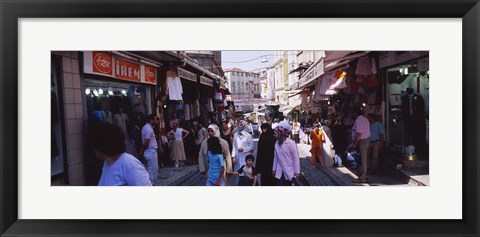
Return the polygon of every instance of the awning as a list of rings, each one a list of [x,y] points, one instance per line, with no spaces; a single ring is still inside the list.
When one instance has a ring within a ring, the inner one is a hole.
[[[291,74],[295,72],[308,69],[310,67],[307,65],[299,65],[298,67],[290,71],[289,70],[289,74]]]
[[[298,106],[302,105],[300,100],[297,100],[295,101],[289,105],[288,105],[284,107],[279,108],[279,111],[283,113],[286,116],[287,115]]]
[[[303,90],[281,90],[283,91],[279,91],[278,94],[289,94],[287,95],[297,94],[301,92]]]

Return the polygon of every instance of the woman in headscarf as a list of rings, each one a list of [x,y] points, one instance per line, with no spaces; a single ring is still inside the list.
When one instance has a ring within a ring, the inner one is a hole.
[[[238,171],[244,164],[245,166],[245,160],[246,156],[253,153],[254,144],[253,143],[253,139],[251,135],[246,130],[246,121],[240,120],[237,124],[237,131],[234,135],[233,141],[232,162],[234,165],[234,170]],[[238,176],[233,176],[232,181],[233,185],[238,184]],[[240,174],[241,177],[245,174]]]
[[[222,148],[222,153],[224,160],[225,167],[224,176],[225,185],[229,186],[231,182],[226,174],[230,174],[233,172],[232,167],[232,161],[228,144],[224,139],[220,138],[220,130],[216,124],[209,125],[207,130],[208,134],[208,137],[218,137],[220,144]],[[198,165],[199,163],[199,170],[202,175],[204,175],[207,173],[209,165],[208,162],[208,147],[207,138],[201,143],[200,147]]]
[[[257,152],[256,169],[259,174],[261,174],[260,179],[260,186],[274,186],[275,184],[274,176],[272,175],[272,171],[274,156],[275,144],[276,140],[273,129],[272,129],[270,124],[266,123],[261,125],[261,130],[262,132],[259,139]]]
[[[291,131],[290,125],[286,122],[282,120],[275,129],[277,136],[277,141],[275,145],[274,158],[272,170],[272,173],[276,180],[278,186],[291,186],[294,178],[297,178],[300,174],[300,163],[297,146],[293,140],[288,137]]]

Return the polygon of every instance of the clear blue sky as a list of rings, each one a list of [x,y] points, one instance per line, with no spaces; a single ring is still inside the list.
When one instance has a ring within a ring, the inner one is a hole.
[[[246,71],[250,71],[256,69],[265,67],[270,66],[274,63],[274,51],[222,51],[222,68],[226,69],[227,68],[232,68],[236,67]],[[261,63],[262,56],[266,55],[268,62],[266,63]]]

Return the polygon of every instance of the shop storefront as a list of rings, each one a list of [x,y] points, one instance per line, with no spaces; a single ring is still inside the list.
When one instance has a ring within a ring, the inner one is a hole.
[[[342,134],[333,134],[336,138],[341,140],[342,147],[346,146],[352,142],[349,130],[355,121],[351,117],[351,112],[354,107],[362,108],[365,116],[372,113],[385,128],[387,156],[397,156],[402,158],[406,155],[414,156],[418,159],[428,159],[429,81],[428,52],[416,52],[404,51],[400,52],[388,51],[385,52],[356,52],[338,59],[338,61],[327,63],[321,76],[315,80],[316,84],[312,86],[307,85],[303,89],[300,121],[306,124],[307,126],[316,122],[327,121],[331,123],[332,132],[336,133],[335,125],[339,127]],[[307,75],[308,71],[302,75]]]
[[[223,99],[216,103],[215,101],[215,97],[223,98],[221,92],[218,96],[216,93],[214,80],[204,76],[195,73],[180,67],[175,67],[166,71],[166,76],[165,80],[160,80],[160,89],[165,91],[165,98],[166,102],[164,108],[164,118],[169,122],[175,115],[178,120],[184,121],[191,125],[195,121],[202,121],[206,123],[216,119],[218,114],[218,106],[223,105]],[[168,131],[171,127],[170,123],[166,123],[166,127]]]
[[[386,138],[389,151],[394,154],[409,156],[413,154],[415,159],[428,159],[428,151],[429,97],[429,55],[427,51],[404,51],[402,52],[384,52],[379,57],[379,62],[382,73],[385,79],[386,106],[385,111]]]
[[[124,132],[127,137],[132,126],[143,124],[145,116],[156,111],[157,99],[156,88],[158,69],[162,66],[154,60],[148,61],[144,58],[131,56],[123,52],[106,52],[88,51],[84,52],[72,51],[52,52],[52,152],[52,185],[96,185],[101,172],[102,162],[94,156],[88,137],[94,123],[110,123],[118,125]],[[173,56],[171,60],[177,60]]]
[[[157,79],[157,67],[138,62],[133,58],[126,58],[118,55],[105,52],[93,52],[83,52],[83,74],[84,94],[87,118],[86,130],[87,134],[85,154],[86,160],[86,176],[88,185],[95,185],[101,173],[102,162],[95,159],[91,149],[88,137],[95,124],[102,123],[109,123],[114,124],[120,127],[126,137],[132,136],[131,129],[135,126],[141,127],[145,121],[146,116],[155,112],[156,99],[156,92],[155,87]]]

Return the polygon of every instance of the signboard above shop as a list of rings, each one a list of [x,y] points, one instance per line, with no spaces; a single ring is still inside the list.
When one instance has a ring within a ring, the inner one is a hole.
[[[117,79],[122,80],[135,82],[142,83],[152,84],[156,85],[156,77],[157,73],[155,67],[132,61],[106,52],[92,51],[84,52],[84,73],[106,76]]]
[[[208,78],[204,76],[200,76],[200,82],[201,84],[206,85],[212,87],[213,87],[213,80]]]
[[[181,78],[192,81],[193,82],[197,82],[197,75],[184,69],[180,68],[178,68],[178,76]]]
[[[312,81],[316,79],[324,73],[324,58],[322,57],[321,59],[316,62],[304,73],[302,75],[300,79],[298,84],[299,84],[298,88],[301,88],[306,85]]]

